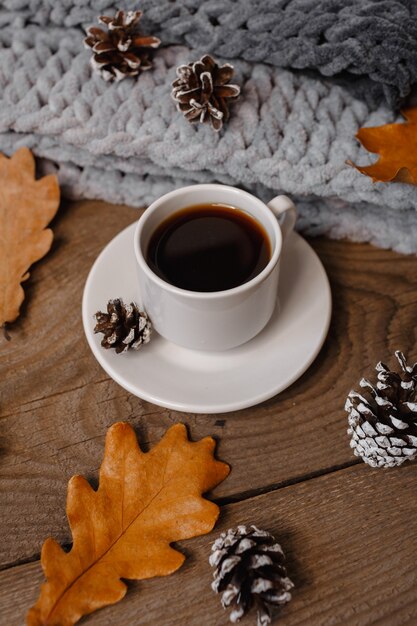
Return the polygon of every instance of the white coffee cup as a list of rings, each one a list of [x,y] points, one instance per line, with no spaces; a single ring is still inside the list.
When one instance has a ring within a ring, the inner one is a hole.
[[[211,351],[223,351],[243,344],[258,334],[269,321],[277,303],[280,259],[284,241],[294,227],[296,219],[296,208],[287,196],[278,196],[266,204],[249,193],[233,187],[219,184],[197,184],[175,190],[162,196],[148,207],[138,221],[134,238],[134,247],[137,264],[140,296],[139,303],[147,312],[156,331],[168,340],[186,348]],[[257,275],[246,283],[228,290],[213,292],[201,292],[184,290],[166,282],[152,271],[146,260],[147,247],[154,231],[168,216],[183,208],[202,203],[219,203],[233,206],[249,214],[264,227],[271,244],[271,257],[265,268]]]

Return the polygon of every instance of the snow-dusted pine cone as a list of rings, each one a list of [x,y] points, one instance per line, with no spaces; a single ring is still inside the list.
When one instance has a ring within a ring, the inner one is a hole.
[[[177,67],[177,78],[172,84],[172,97],[177,103],[177,107],[189,122],[210,122],[214,130],[219,131],[224,123],[229,119],[229,107],[230,101],[236,99],[240,93],[240,86],[229,83],[234,73],[233,66],[227,63],[220,67],[210,55],[205,55],[199,61]]]
[[[390,371],[388,367],[381,362],[377,364],[376,369],[378,373],[376,385],[371,384],[368,380],[362,379],[359,384],[365,391],[361,394],[353,390],[349,394],[344,408],[349,414],[349,423],[348,434],[352,436],[350,444],[356,456],[360,456],[368,464],[373,467],[391,467],[400,465],[407,460],[413,460],[417,455],[417,362],[412,366],[408,365],[402,352],[398,351],[394,353],[401,367],[402,372],[398,373]]]
[[[235,623],[255,605],[257,612],[257,626],[267,626],[271,621],[271,608],[286,604],[291,598],[290,591],[294,585],[287,575],[284,555],[281,547],[270,533],[259,529],[253,525],[249,527],[241,525],[234,529],[230,529],[224,533],[213,543],[212,550],[209,560],[211,566],[215,567],[212,586],[213,590],[217,593],[222,593],[221,601],[224,608],[233,607],[230,617],[230,622]]]
[[[85,47],[92,49],[93,53],[91,60],[92,68],[107,81],[119,81],[124,78],[138,75],[142,71],[150,69],[149,50],[160,46],[160,40],[152,36],[143,36],[137,33],[137,26],[142,15],[141,11],[129,11],[125,12],[119,10],[114,17],[100,16],[97,20],[108,27],[108,31],[98,27],[91,27],[87,29],[87,36],[84,41]]]
[[[152,328],[151,323],[146,313],[139,310],[136,304],[125,305],[121,299],[115,299],[109,301],[107,305],[107,314],[99,311],[94,315],[97,322],[93,332],[98,333],[103,333],[104,336],[100,344],[105,348],[114,348],[117,354],[124,352],[130,349],[138,350],[144,344],[149,342]]]

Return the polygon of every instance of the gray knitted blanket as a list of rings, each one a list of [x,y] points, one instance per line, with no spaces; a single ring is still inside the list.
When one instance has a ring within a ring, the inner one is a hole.
[[[300,213],[298,228],[304,232],[371,241],[377,245],[405,252],[417,252],[417,193],[415,187],[403,184],[374,184],[346,164],[346,159],[366,164],[371,159],[359,146],[354,136],[360,126],[384,124],[396,117],[384,103],[376,104],[373,98],[358,98],[348,89],[329,80],[264,64],[235,60],[236,80],[242,87],[242,96],[233,106],[231,118],[223,133],[216,134],[207,126],[194,127],[183,119],[170,97],[170,87],[177,65],[197,59],[198,51],[175,45],[159,50],[154,58],[154,69],[135,79],[112,85],[93,75],[89,64],[90,54],[82,46],[83,33],[80,28],[42,27],[32,23],[20,29],[15,25],[0,29],[0,151],[9,154],[22,145],[27,145],[42,159],[45,170],[56,170],[65,194],[74,197],[90,197],[142,206],[169,189],[193,182],[217,181],[242,186],[267,199],[280,192],[287,192],[297,200]]]
[[[325,76],[349,74],[356,75],[351,87],[373,91],[375,97],[385,96],[390,104],[394,104],[409,94],[412,83],[417,82],[417,0],[139,0],[58,0],[3,0],[0,16],[0,27],[10,24],[20,28],[26,24],[49,25],[72,27],[96,24],[97,16],[105,12],[112,15],[118,8],[135,9],[139,7],[145,13],[141,23],[146,31],[161,38],[163,45],[184,44],[201,54],[212,53],[221,57],[243,59],[252,62],[264,62],[281,67],[318,70]]]

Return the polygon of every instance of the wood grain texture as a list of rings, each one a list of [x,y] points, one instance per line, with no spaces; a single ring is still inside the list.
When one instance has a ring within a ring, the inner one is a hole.
[[[64,512],[67,480],[76,472],[95,480],[102,457],[104,437],[108,427],[117,420],[127,420],[134,426],[146,449],[157,442],[171,422],[182,421],[189,425],[192,437],[196,439],[211,434],[219,438],[218,456],[232,465],[232,474],[212,495],[222,503],[239,499],[356,463],[347,442],[344,400],[351,387],[381,359],[389,362],[395,349],[401,349],[412,358],[417,358],[417,259],[352,243],[311,240],[330,276],[334,301],[334,311],[330,334],[318,358],[300,380],[278,396],[259,406],[226,415],[213,416],[182,414],[160,408],[134,397],[111,381],[92,356],[83,333],[80,310],[83,287],[90,267],[100,251],[115,234],[138,217],[138,212],[131,208],[90,201],[64,205],[52,225],[55,235],[52,251],[35,266],[27,286],[27,296],[20,319],[11,327],[12,342],[0,341],[0,408],[1,430],[0,453],[0,568],[36,558],[45,537],[52,535],[63,544],[71,540]]]
[[[210,590],[211,570],[207,561],[211,544],[220,531],[241,523],[253,523],[274,533],[287,555],[288,572],[295,584],[293,599],[282,611],[277,623],[286,626],[366,626],[373,624],[380,626],[411,626],[417,624],[417,571],[415,565],[417,538],[414,521],[417,516],[416,482],[417,468],[411,465],[388,471],[374,470],[362,465],[339,471],[224,507],[220,521],[211,535],[180,543],[180,548],[189,556],[182,568],[172,576],[129,584],[129,591],[121,603],[105,608],[86,618],[80,623],[93,626],[153,626],[158,623],[167,626],[227,626],[228,616],[221,608],[219,598]],[[43,577],[38,563],[32,563],[1,572],[0,579],[2,613],[0,623],[5,626],[21,626],[26,610],[35,600]],[[244,620],[242,624],[255,624],[254,617]]]

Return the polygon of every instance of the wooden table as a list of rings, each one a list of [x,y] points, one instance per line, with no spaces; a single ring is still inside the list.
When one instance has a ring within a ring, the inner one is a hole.
[[[127,597],[119,604],[98,611],[81,622],[94,626],[184,625],[199,626],[227,625],[228,618],[210,587],[211,571],[207,562],[210,545],[219,532],[240,523],[253,523],[274,533],[287,553],[289,574],[296,586],[291,603],[282,610],[280,623],[286,626],[375,625],[417,625],[417,470],[412,463],[393,470],[373,470],[352,456],[346,433],[347,419],[343,408],[346,395],[363,374],[372,375],[374,365],[381,359],[393,365],[393,351],[401,348],[411,359],[417,359],[417,259],[357,244],[320,239],[311,241],[330,277],[334,302],[331,330],[322,351],[308,371],[286,391],[259,406],[227,415],[185,415],[158,407],[130,395],[108,377],[91,354],[82,329],[80,309],[83,286],[93,260],[114,235],[138,217],[137,210],[87,200],[63,206],[53,224],[55,239],[51,253],[33,268],[20,318],[11,328],[12,342],[0,341],[1,487],[0,625],[21,626],[27,609],[35,602],[43,577],[38,560],[43,539],[51,535],[64,545],[71,540],[65,513],[66,484],[73,474],[83,474],[96,486],[106,430],[115,421],[126,420],[134,426],[145,450],[154,445],[173,422],[185,421],[194,440],[209,434],[218,438],[218,457],[232,464],[231,476],[210,495],[221,505],[221,518],[212,534],[180,543],[188,557],[183,567],[170,577],[130,583]],[[253,616],[242,623],[256,624]]]

